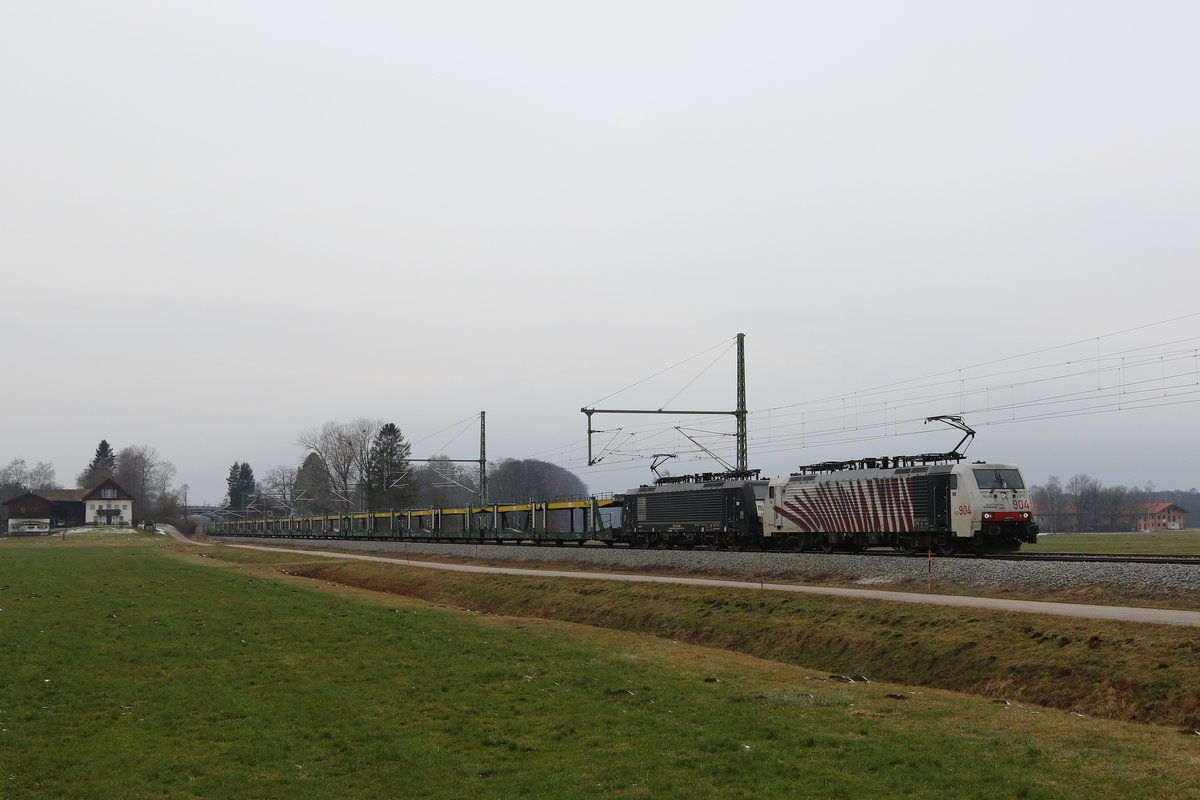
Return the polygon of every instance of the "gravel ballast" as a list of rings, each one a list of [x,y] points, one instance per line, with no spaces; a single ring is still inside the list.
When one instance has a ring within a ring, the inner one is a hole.
[[[1139,594],[1171,594],[1200,592],[1200,566],[1168,564],[1058,562],[1028,562],[967,558],[933,558],[931,565],[925,556],[902,558],[861,554],[783,553],[683,550],[644,550],[619,547],[597,548],[327,540],[293,540],[223,537],[218,541],[315,549],[352,550],[414,558],[437,556],[492,562],[568,565],[621,572],[682,573],[750,580],[766,579],[776,581],[837,581],[881,588],[926,583],[931,568],[933,580],[1021,590],[1072,590],[1096,587]]]

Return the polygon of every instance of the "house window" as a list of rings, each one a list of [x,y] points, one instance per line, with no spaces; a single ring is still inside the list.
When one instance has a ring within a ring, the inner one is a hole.
[[[101,498],[106,499],[115,499],[117,496],[117,492],[115,488],[105,488],[101,490]]]

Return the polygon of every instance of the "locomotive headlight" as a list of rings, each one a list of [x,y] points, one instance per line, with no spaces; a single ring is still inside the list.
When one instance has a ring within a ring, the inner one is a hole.
[[[982,514],[982,518],[986,520],[988,519],[992,519],[993,515],[991,512],[985,512]]]
[[[1023,512],[1022,511],[1021,516],[1022,519],[1026,519],[1030,517],[1030,513],[1028,512]]]

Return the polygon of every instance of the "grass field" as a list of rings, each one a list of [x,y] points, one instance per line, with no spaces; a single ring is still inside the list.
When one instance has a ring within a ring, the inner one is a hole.
[[[0,542],[0,798],[17,798],[776,797],[819,798],[1168,798],[1200,795],[1200,736],[907,686],[830,680],[825,672],[634,633],[510,616],[465,611],[280,573],[316,570],[318,561],[284,562],[267,554],[248,554],[243,565],[198,556],[201,549],[168,545],[160,536],[78,537]],[[644,613],[647,597],[604,596],[613,612]],[[737,621],[772,614],[764,608],[740,609],[708,607]],[[546,580],[578,598],[597,597],[584,582]],[[481,600],[496,586],[480,582]]]
[[[1023,552],[1036,552],[1146,554],[1200,554],[1200,531],[1192,529],[1181,531],[1162,531],[1143,533],[1105,533],[1040,535],[1038,545],[1021,547]]]

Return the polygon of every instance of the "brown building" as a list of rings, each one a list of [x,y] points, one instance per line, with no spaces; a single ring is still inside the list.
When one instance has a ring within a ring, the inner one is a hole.
[[[51,529],[86,525],[128,525],[133,523],[133,497],[110,478],[91,490],[39,490],[21,495],[2,504],[7,509],[8,534],[27,535],[49,532]]]
[[[81,525],[84,520],[84,496],[87,490],[36,490],[11,499],[3,504],[7,509],[8,533],[18,535],[44,533],[54,528]]]

